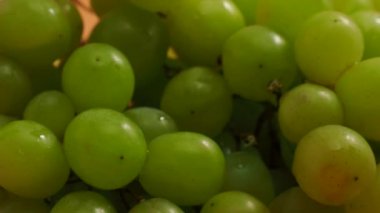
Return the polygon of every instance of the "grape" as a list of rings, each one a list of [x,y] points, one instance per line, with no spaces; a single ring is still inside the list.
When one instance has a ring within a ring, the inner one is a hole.
[[[202,67],[194,67],[183,71],[174,77],[167,85],[161,99],[161,109],[172,117],[177,124],[180,130],[193,131],[205,134],[212,137],[217,135],[222,132],[230,117],[232,109],[232,96],[223,78],[219,74],[208,68]]]
[[[306,78],[311,81],[319,84],[332,86],[343,72],[357,62],[361,60],[363,53],[364,45],[362,33],[357,25],[347,16],[342,13],[333,11],[325,11],[317,14],[307,20],[297,36],[295,43],[295,53],[297,62]]]
[[[50,213],[54,213],[83,212],[91,212],[112,213],[116,213],[116,211],[113,207],[108,200],[98,193],[90,191],[76,191],[78,192],[73,192],[66,195],[57,202],[52,209]]]
[[[238,30],[244,27],[244,19],[238,8],[229,0],[192,0],[188,1],[179,1],[176,5],[175,9],[167,16],[167,21],[170,33],[171,42],[175,50],[178,54],[179,58],[192,65],[199,66],[216,66],[218,62],[218,58],[222,51],[222,46],[226,39]]]
[[[72,36],[69,21],[61,7],[56,1],[48,0],[3,0],[0,4],[0,53],[4,54],[15,59],[23,65],[37,69],[49,66],[58,58],[62,57],[69,52]]]
[[[23,68],[22,68],[16,64],[11,60],[0,56],[0,113],[10,115],[17,115],[21,114],[25,106],[31,97],[32,96],[31,89],[31,83],[29,78],[26,74]]]
[[[226,132],[223,132],[219,135],[215,137],[215,141],[216,141],[223,152],[225,156],[233,153],[238,150],[238,145],[233,134],[229,132],[225,131]]]
[[[91,0],[91,5],[96,14],[102,17],[104,15],[108,12],[111,11],[116,8],[120,7],[126,0]]]
[[[209,200],[202,208],[201,213],[227,213],[234,212],[265,213],[269,213],[268,208],[262,203],[254,197],[246,193],[238,191],[227,191],[229,192],[224,192],[216,195]]]
[[[164,76],[162,69],[165,60],[169,42],[168,39],[169,36],[166,28],[159,18],[154,14],[139,8],[129,3],[125,4],[103,16],[100,22],[93,31],[90,38],[90,42],[106,43],[111,45],[123,52],[131,64],[136,78],[136,90],[143,90],[159,77]]]
[[[380,13],[375,11],[360,11],[355,13],[351,14],[351,17],[355,22],[362,32],[364,40],[364,46],[365,46],[362,60],[380,56],[380,20]]]
[[[9,191],[22,197],[37,198],[44,198],[52,195],[61,189],[68,178],[69,172],[69,167],[67,163],[61,146],[52,132],[45,127],[35,122],[21,120],[23,121],[13,121],[4,126],[0,130],[0,185]]]
[[[311,198],[322,204],[339,206],[347,203],[362,192],[367,187],[374,183],[376,174],[376,164],[374,155],[370,147],[363,137],[349,128],[338,125],[326,125],[315,129],[310,132],[301,139],[296,148],[292,170],[302,190]]]
[[[148,147],[149,152],[144,166],[140,174],[139,180],[143,187],[150,195],[167,199],[179,205],[199,205],[207,201],[210,197],[219,192],[222,187],[225,163],[224,157],[222,152],[216,143],[207,137],[200,134],[188,132],[179,132],[177,133],[170,133],[162,135],[152,140]]]
[[[351,13],[359,11],[370,10],[374,10],[374,5],[372,1],[373,0],[331,0],[332,3],[335,10],[340,11],[346,13]]]
[[[134,77],[132,69],[128,60],[123,54],[113,47],[106,44],[94,43],[89,44],[77,49],[69,58],[64,67],[62,77],[62,85],[64,93],[71,99],[77,112],[81,112],[87,109],[97,107],[104,107],[120,111],[125,109],[132,96],[134,88]]]
[[[256,20],[257,24],[267,26],[269,27],[283,36],[292,43],[306,19],[319,12],[332,9],[332,5],[330,0],[307,0],[309,1],[301,0],[258,0],[256,7]]]
[[[342,104],[345,118],[344,119],[345,125],[357,131],[366,138],[376,141],[380,141],[380,132],[378,128],[378,122],[380,118],[380,113],[378,110],[380,106],[380,102],[378,98],[380,94],[380,88],[378,83],[380,80],[380,72],[378,68],[380,65],[380,58],[371,58],[363,61],[353,67],[342,76],[337,83],[335,89],[338,97]]]
[[[380,0],[372,0],[373,4],[374,4],[374,8],[377,10],[379,10],[380,8]]]
[[[379,203],[380,195],[380,164],[378,164],[377,167],[377,171],[376,182],[366,189],[356,197],[351,202],[346,205],[346,213],[368,213],[379,212],[380,210],[380,201]]]
[[[225,79],[231,88],[233,92],[247,99],[255,101],[275,101],[275,92],[280,89],[284,90],[288,89],[296,77],[297,67],[287,42],[277,33],[263,26],[251,26],[242,29],[231,36],[226,42],[224,46],[222,58]],[[270,87],[272,83],[277,83],[279,88],[274,88],[275,91],[271,91]]]
[[[175,10],[176,3],[177,3],[184,0],[159,0],[161,1],[153,0],[130,0],[132,3],[144,9],[149,11],[162,13],[165,14],[172,10],[174,8]]]
[[[64,14],[68,20],[69,22],[70,27],[71,39],[69,47],[70,47],[70,52],[79,46],[81,40],[83,29],[83,24],[82,19],[79,12],[74,3],[70,0],[55,0],[60,6]]]
[[[166,133],[177,132],[177,127],[173,119],[168,115],[164,112],[158,109],[146,107],[138,107],[134,108],[125,111],[125,115],[137,124],[142,130],[144,134],[145,138],[148,143],[156,137]]]
[[[293,187],[278,195],[272,202],[269,206],[271,213],[322,213],[320,212],[327,213],[345,213],[344,208],[340,207],[335,207],[331,206],[323,205],[315,201],[310,198],[298,187]]]
[[[104,189],[108,190],[123,187],[132,181],[139,173],[143,165],[146,154],[146,143],[142,132],[137,125],[121,113],[110,109],[91,109],[81,113],[71,121],[66,130],[64,138],[64,150],[68,161],[73,171],[86,183],[100,189]]]
[[[279,124],[283,134],[290,141],[297,144],[301,138],[310,131],[317,127],[329,124],[343,124],[343,111],[342,106],[336,94],[331,90],[325,87],[309,83],[305,83],[294,88],[282,97],[280,101],[279,114]]]
[[[171,202],[165,199],[159,198],[151,198],[151,199],[143,201],[137,205],[132,208],[128,213],[177,213],[184,213],[180,208]]]
[[[35,199],[29,199],[20,197],[13,195],[8,195],[6,200],[0,202],[0,212],[3,213],[50,213],[49,208],[46,203],[45,204],[43,200]]]
[[[67,125],[73,119],[75,114],[73,105],[70,100],[66,95],[61,92],[52,90],[54,91],[48,91],[41,93],[33,98],[28,104],[25,109],[23,118],[27,120],[32,120],[44,125],[50,129],[60,139],[62,138]]]
[[[239,9],[244,17],[247,25],[251,25],[255,24],[256,8],[256,7],[258,0],[233,0],[233,1]]]
[[[241,151],[232,153],[226,156],[226,171],[225,180],[223,188],[223,191],[230,191],[235,190],[245,192],[250,194],[262,202],[268,204],[274,197],[274,188],[271,176],[268,169],[262,160],[257,150],[253,149],[248,151]]]

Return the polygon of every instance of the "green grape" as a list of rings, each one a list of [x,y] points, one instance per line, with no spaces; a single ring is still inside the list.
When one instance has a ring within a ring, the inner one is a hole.
[[[212,196],[219,192],[223,183],[223,177],[225,169],[225,161],[222,152],[216,143],[207,137],[200,134],[188,132],[180,132],[176,133],[169,133],[158,137],[151,141],[148,147],[149,152],[144,166],[140,174],[139,180],[143,187],[150,195],[167,199],[178,205],[199,205],[205,202]]]
[[[364,47],[363,36],[358,26],[347,16],[342,13],[333,11],[325,11],[317,14],[307,20],[297,36],[295,43],[295,51],[296,59],[301,70],[308,80],[319,84],[333,86],[341,74],[347,69],[362,59]]]
[[[360,28],[363,35],[364,43],[364,47],[363,60],[368,59],[374,57],[379,57],[380,55],[380,13],[375,11],[361,11],[351,14],[351,17],[355,22],[359,28]]]
[[[90,191],[76,191],[78,192],[73,192],[66,195],[57,202],[52,209],[50,213],[70,213],[68,212],[93,213],[97,212],[106,213],[116,213],[116,211],[109,201],[104,197],[98,193]]]
[[[119,7],[125,2],[127,2],[127,0],[91,0],[91,6],[93,10],[94,10],[96,14],[102,17],[104,15],[108,12],[113,10],[114,9]]]
[[[57,1],[47,0],[1,0],[0,5],[0,53],[7,55],[15,59],[23,65],[37,69],[49,66],[58,58],[65,56],[69,52],[72,36],[69,20],[60,6]]]
[[[287,190],[298,185],[294,177],[290,171],[285,167],[282,167],[278,168],[270,170],[274,186],[275,192],[275,196],[277,196]]]
[[[380,210],[380,164],[378,164],[377,167],[377,171],[376,182],[369,187],[352,200],[351,202],[347,204],[345,209],[345,213],[370,213],[379,212]]]
[[[151,198],[151,199],[143,201],[140,203],[134,206],[128,213],[184,213],[180,208],[173,203],[168,200],[161,198]]]
[[[188,1],[180,1],[176,3],[176,7],[167,17],[167,21],[173,47],[178,54],[180,59],[192,65],[199,66],[216,66],[218,63],[218,58],[221,54],[223,45],[226,39],[238,30],[244,27],[244,19],[238,8],[229,0],[192,0]]]
[[[158,109],[147,107],[138,107],[127,110],[124,114],[138,125],[142,130],[144,134],[145,138],[148,143],[156,137],[166,133],[177,132],[177,127],[173,119],[169,115],[162,111]]]
[[[180,130],[193,131],[205,134],[212,137],[217,135],[222,132],[230,117],[232,110],[232,96],[223,78],[216,72],[208,68],[202,67],[194,67],[183,71],[170,80],[165,89],[161,101],[161,109],[172,117],[177,124]]]
[[[223,132],[219,135],[215,137],[215,141],[216,141],[223,152],[225,156],[233,153],[238,150],[238,148],[236,140],[233,134],[225,131],[226,132]]]
[[[183,1],[184,0],[159,0],[161,1],[153,0],[130,0],[130,2],[146,10],[154,12],[159,12],[165,14],[172,10],[173,9],[177,8],[175,7],[178,2]]]
[[[62,188],[68,177],[69,173],[69,167],[66,161],[61,145],[57,140],[53,133],[45,127],[33,121],[23,121],[13,121],[0,129],[0,185],[9,191],[22,197],[39,198],[44,198],[52,195],[57,192]]]
[[[80,114],[71,121],[66,130],[64,138],[64,150],[68,161],[73,171],[86,183],[100,189],[104,189],[108,190],[123,187],[132,181],[139,173],[143,165],[146,154],[146,143],[142,132],[137,125],[121,113],[110,109],[90,109]]]
[[[233,1],[239,9],[244,17],[247,25],[252,25],[256,23],[255,19],[256,13],[256,8],[258,0],[233,0]]]
[[[49,213],[50,211],[48,206],[43,200],[35,199],[29,199],[20,197],[13,195],[8,195],[6,200],[0,202],[0,212],[3,213]]]
[[[201,210],[201,213],[228,213],[235,212],[264,213],[268,213],[270,212],[266,206],[254,197],[246,193],[238,191],[230,191],[224,192],[216,195],[209,200],[204,205]]]
[[[306,19],[319,12],[332,9],[332,5],[330,0],[265,0],[258,0],[256,7],[256,24],[267,26],[277,32],[283,36],[292,43]]]
[[[269,206],[271,213],[329,213],[345,213],[344,208],[340,207],[335,207],[331,206],[323,205],[315,201],[310,198],[298,187],[292,187],[279,195],[273,200]]]
[[[380,9],[380,0],[372,0],[373,4],[374,4],[374,8],[379,11]]]
[[[92,187],[84,183],[83,181],[74,179],[73,179],[71,175],[68,180],[64,186],[56,193],[50,197],[46,199],[51,205],[53,205],[58,202],[61,198],[68,194],[77,191],[90,190],[94,189]],[[73,176],[76,178],[78,177]]]
[[[372,58],[359,63],[349,70],[340,78],[335,87],[336,93],[342,104],[345,118],[344,119],[345,125],[357,131],[366,138],[379,142],[380,140],[380,132],[378,129],[377,125],[380,118],[380,113],[378,110],[380,106],[380,102],[378,98],[380,94],[380,88],[378,83],[380,80],[380,73],[378,69],[380,65],[380,58]]]
[[[63,137],[66,127],[71,120],[73,119],[75,114],[74,107],[70,100],[66,95],[61,92],[52,90],[54,91],[46,91],[37,95],[29,102],[24,111],[23,118],[27,120],[32,120],[42,124],[47,127],[60,139]]]
[[[371,148],[363,137],[349,128],[338,125],[326,125],[313,130],[303,137],[297,146],[295,153],[292,171],[299,184],[301,189],[311,198],[322,204],[338,206],[345,204],[357,196],[367,187],[374,183],[376,175],[376,164],[374,155]]]
[[[240,98],[234,98],[233,103],[233,108],[231,118],[228,125],[232,130],[236,132],[247,133],[251,132],[251,133],[255,131],[259,122],[260,117],[265,110],[265,106],[263,104],[244,99]]]
[[[317,127],[329,124],[343,124],[343,111],[342,106],[336,94],[331,90],[325,87],[319,85],[308,83],[304,83],[292,89],[281,98],[279,109],[279,125],[285,137],[291,142],[298,143],[303,136]]]
[[[332,3],[335,10],[345,13],[347,13],[347,14],[359,11],[370,10],[374,10],[374,2],[373,4],[372,0],[330,0]]]
[[[297,66],[293,58],[291,50],[287,42],[280,35],[268,28],[261,26],[249,26],[238,31],[227,40],[224,46],[222,58],[223,63],[224,77],[231,88],[233,92],[247,99],[255,101],[274,101],[276,97],[275,93],[279,90],[286,90],[291,86],[297,75]],[[272,84],[279,84],[272,89]]]
[[[274,188],[271,176],[268,169],[262,160],[257,150],[253,149],[248,151],[241,151],[232,153],[226,156],[226,171],[223,189],[223,191],[233,191],[233,190],[245,192],[250,194],[262,202],[268,204],[274,197]]]
[[[292,166],[294,158],[294,153],[296,148],[296,144],[292,143],[285,138],[281,133],[279,137],[280,142],[281,156],[287,168],[292,168]]]
[[[62,75],[62,84],[63,90],[73,102],[77,112],[80,112],[90,108],[99,107],[104,107],[120,111],[124,110],[131,99],[134,88],[134,75],[130,64],[127,58],[119,51],[110,45],[98,43],[93,43],[82,47],[76,50],[69,58],[64,67]]]
[[[79,46],[82,36],[83,28],[83,24],[82,19],[78,10],[73,1],[69,0],[55,0],[60,6],[63,11],[64,15],[65,15],[69,22],[70,28],[71,38],[69,48],[70,46],[70,52]]]
[[[0,56],[0,113],[10,115],[20,115],[24,109],[25,106],[31,97],[32,96],[31,89],[31,83],[29,78],[26,74],[24,70],[12,61],[6,58]]]
[[[158,78],[165,75],[163,74],[162,69],[165,60],[169,42],[168,39],[169,36],[166,28],[157,15],[154,14],[139,8],[129,3],[126,3],[102,17],[100,22],[93,31],[90,38],[90,42],[106,43],[111,45],[120,50],[128,59],[133,69],[136,79],[136,90],[143,90]]]

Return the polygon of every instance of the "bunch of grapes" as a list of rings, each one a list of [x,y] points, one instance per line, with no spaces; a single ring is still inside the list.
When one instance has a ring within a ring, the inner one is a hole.
[[[236,213],[240,212],[271,213],[369,213],[380,212],[380,168],[377,164],[380,158],[380,10],[380,0],[91,0],[92,10],[100,19],[88,38],[83,39],[83,21],[79,12],[80,2],[67,0],[0,0],[0,213],[128,212],[133,213]]]

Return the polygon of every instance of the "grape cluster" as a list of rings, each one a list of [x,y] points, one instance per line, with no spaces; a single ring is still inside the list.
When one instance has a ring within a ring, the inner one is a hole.
[[[83,24],[76,0],[0,0],[0,213],[34,212],[38,213],[99,212],[109,213],[122,212],[139,213],[170,212],[233,213],[241,212],[264,213],[344,213],[380,213],[380,168],[377,164],[380,152],[380,0],[91,0],[92,10],[100,19],[88,38],[82,39]]]

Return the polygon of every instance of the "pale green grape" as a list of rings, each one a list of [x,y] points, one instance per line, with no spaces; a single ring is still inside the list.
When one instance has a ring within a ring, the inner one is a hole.
[[[151,198],[151,199],[143,201],[140,203],[134,206],[128,213],[184,213],[178,206],[168,200],[161,198]]]
[[[0,129],[0,185],[9,191],[22,197],[39,198],[44,198],[52,195],[57,192],[62,188],[68,177],[69,173],[69,167],[66,161],[61,145],[51,131],[45,127],[33,121],[23,121],[14,121],[4,126]]]
[[[292,187],[279,195],[273,200],[269,206],[271,213],[329,213],[345,213],[344,208],[340,207],[335,207],[331,206],[323,205],[315,201],[310,198],[298,187]]]
[[[223,44],[228,37],[238,30],[245,26],[244,19],[238,8],[229,0],[192,0],[188,1],[179,1],[176,5],[175,9],[167,16],[167,22],[173,47],[178,54],[179,58],[192,65],[199,66],[216,66],[218,62],[218,58],[221,54]]]
[[[177,127],[173,119],[169,115],[162,111],[158,109],[147,107],[138,107],[127,110],[124,114],[138,125],[142,130],[144,134],[145,138],[148,143],[156,137],[166,133],[177,132]]]
[[[169,36],[166,28],[157,15],[139,8],[129,3],[124,3],[123,5],[103,16],[100,22],[93,31],[90,38],[90,42],[106,43],[111,45],[120,50],[128,59],[133,69],[136,79],[136,91],[143,91],[158,78],[164,75],[162,69],[165,60],[169,42],[168,39]]]
[[[343,124],[343,111],[342,106],[336,94],[331,90],[325,87],[318,85],[309,83],[305,83],[294,88],[283,96],[280,101],[279,114],[279,125],[284,136],[290,141],[297,144],[301,138],[310,131],[317,127],[329,124]]]
[[[139,173],[143,165],[146,154],[146,143],[142,132],[140,128],[123,114],[114,110],[106,109],[90,109],[80,114],[71,121],[66,130],[64,138],[64,150],[68,161],[73,171],[86,183],[100,189],[114,189],[122,187],[131,182]]]
[[[256,7],[256,23],[262,25],[267,26],[284,36],[288,40],[292,43],[306,19],[319,12],[332,9],[332,5],[330,0],[258,0]]]
[[[244,17],[247,25],[252,25],[256,23],[255,19],[256,13],[256,7],[258,0],[233,0],[233,1],[239,9]]]
[[[380,56],[380,13],[375,11],[361,11],[351,14],[351,17],[355,22],[362,32],[364,41],[364,47],[363,60],[371,58]]]
[[[250,194],[262,202],[268,204],[274,197],[274,188],[271,176],[268,169],[262,160],[257,150],[253,149],[254,150],[236,152],[226,155],[226,171],[225,180],[223,188],[223,191],[240,191],[245,192]]]
[[[19,66],[11,60],[0,56],[0,113],[10,115],[20,115],[24,109],[25,106],[31,97],[32,96],[31,89],[31,83],[29,78],[26,74],[23,68]]]
[[[180,130],[193,131],[205,134],[212,137],[220,134],[230,118],[232,110],[232,97],[225,81],[218,73],[208,68],[202,67],[194,67],[183,71],[170,80],[165,89],[161,101],[161,109],[172,117],[177,124]]]
[[[90,191],[79,191],[77,192],[73,192],[66,195],[57,202],[52,209],[50,213],[67,213],[71,212],[86,213],[99,213],[97,212],[106,213],[116,213],[116,211],[108,200],[98,193]]]
[[[6,199],[0,202],[0,212],[3,213],[49,213],[50,211],[49,207],[48,206],[43,200],[39,199],[29,199],[9,194]]]
[[[70,49],[72,34],[70,26],[70,21],[61,7],[58,2],[50,0],[1,0],[0,5],[0,53],[4,54],[15,59],[23,65],[28,67],[32,67],[37,69],[49,66],[53,63],[53,61],[66,55]]]
[[[339,77],[345,70],[349,68],[357,62],[361,60],[364,49],[364,43],[362,34],[358,26],[347,16],[342,13],[333,11],[328,11],[319,13],[308,19],[296,37],[295,46],[295,51],[296,59],[301,70],[307,79],[318,84],[327,85],[331,86],[335,84]]]
[[[311,198],[322,204],[339,206],[347,203],[357,196],[366,188],[374,183],[376,175],[376,164],[374,155],[370,147],[364,138],[354,131],[346,127],[338,125],[326,125],[315,129],[310,132],[301,139],[296,148],[292,170],[302,190]]]
[[[343,12],[348,14],[351,13],[359,11],[370,10],[374,10],[374,5],[372,1],[373,0],[330,0],[332,3],[335,10]]]
[[[223,66],[224,76],[232,91],[237,94],[247,99],[255,101],[274,101],[276,97],[275,93],[279,91],[286,91],[293,82],[297,75],[297,66],[293,58],[291,50],[287,42],[280,35],[268,28],[261,26],[252,26],[241,29],[231,36],[224,45],[222,58]],[[271,84],[277,84],[277,88],[270,89]]]
[[[77,112],[80,112],[90,108],[99,107],[105,107],[120,111],[125,109],[132,96],[134,88],[134,75],[130,64],[127,58],[119,51],[110,45],[98,43],[92,43],[77,49],[70,57],[64,66],[62,77],[62,85],[64,93],[71,99]]]
[[[149,152],[144,166],[140,174],[139,180],[143,187],[150,195],[167,199],[178,205],[199,205],[205,202],[212,196],[219,192],[223,183],[223,177],[225,169],[225,161],[222,151],[215,142],[207,137],[200,134],[188,132],[180,132],[176,133],[171,133],[160,136],[151,141],[148,147]]]
[[[238,191],[227,191],[229,192],[224,192],[216,195],[209,200],[204,205],[201,210],[201,213],[230,213],[234,212],[265,213],[270,213],[269,209],[262,203],[254,197],[246,193]]]
[[[344,116],[344,124],[357,131],[365,137],[378,142],[380,141],[380,132],[377,125],[380,118],[380,111],[379,113],[380,102],[378,98],[380,94],[380,86],[378,82],[380,81],[380,70],[378,69],[380,65],[380,57],[364,60],[349,70],[340,78],[335,87],[336,93],[343,106]]]
[[[349,203],[346,205],[346,209],[345,213],[370,213],[379,212],[380,210],[380,164],[378,164],[377,169],[376,183],[372,184],[365,190],[356,197]]]
[[[66,95],[61,92],[52,90],[54,91],[46,91],[37,95],[29,102],[24,111],[23,118],[27,120],[32,120],[44,125],[50,129],[60,139],[62,138],[67,125],[73,119],[75,114],[74,107],[70,100]]]

